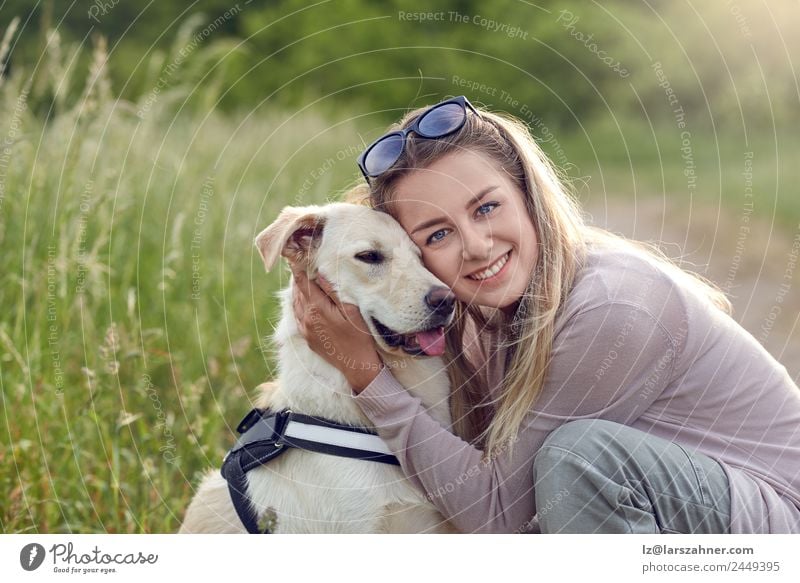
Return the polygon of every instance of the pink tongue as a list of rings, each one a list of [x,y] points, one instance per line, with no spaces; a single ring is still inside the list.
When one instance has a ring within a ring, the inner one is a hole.
[[[427,355],[434,356],[440,356],[444,354],[445,348],[445,340],[443,328],[438,328],[436,329],[417,333],[416,338],[421,348]]]

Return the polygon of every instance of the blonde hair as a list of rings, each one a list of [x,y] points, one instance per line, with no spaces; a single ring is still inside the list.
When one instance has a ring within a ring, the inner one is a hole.
[[[383,174],[371,179],[371,185],[362,184],[351,189],[345,198],[352,202],[361,203],[391,214],[392,191],[398,180],[417,169],[426,168],[443,156],[456,150],[468,150],[484,154],[500,164],[524,195],[526,208],[532,220],[539,242],[536,270],[513,318],[510,322],[502,312],[457,302],[454,323],[447,329],[445,357],[451,382],[451,408],[454,433],[482,449],[486,458],[503,448],[512,447],[525,416],[529,413],[542,389],[550,361],[556,319],[591,246],[628,249],[668,270],[724,311],[730,314],[731,305],[725,294],[704,277],[683,270],[653,245],[631,240],[585,223],[580,206],[565,186],[554,167],[521,121],[509,115],[479,110],[479,116],[468,112],[466,123],[458,132],[440,139],[421,139],[412,133],[407,136],[406,147],[398,162]],[[466,355],[464,349],[465,329],[472,324],[479,333],[496,331],[503,326],[509,330],[508,338],[501,346],[507,349],[503,387],[496,402],[491,400],[487,378]],[[425,108],[420,108],[406,114],[390,131],[408,127]]]

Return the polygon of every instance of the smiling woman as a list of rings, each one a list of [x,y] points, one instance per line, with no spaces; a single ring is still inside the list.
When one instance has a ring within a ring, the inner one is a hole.
[[[423,262],[435,275],[449,286],[460,301],[500,309],[512,315],[532,277],[538,251],[536,232],[524,205],[524,195],[495,161],[473,151],[451,153],[439,159],[429,167],[407,175],[398,181],[390,205],[391,211],[422,251]]]
[[[433,420],[387,367],[372,367],[378,358],[373,342],[358,331],[364,323],[328,287],[325,294],[312,282],[302,282],[295,313],[300,321],[320,312],[331,342],[369,364],[368,374],[341,369],[353,388],[355,399],[399,461],[405,473],[455,526],[464,532],[676,532],[697,533],[800,532],[800,392],[784,368],[730,316],[730,302],[715,285],[681,269],[655,249],[584,224],[581,211],[524,125],[511,117],[476,109],[463,96],[410,112],[358,160],[368,182],[348,195],[395,217],[421,251],[424,266],[451,289],[456,299],[455,319],[445,332],[453,425],[448,432]]]

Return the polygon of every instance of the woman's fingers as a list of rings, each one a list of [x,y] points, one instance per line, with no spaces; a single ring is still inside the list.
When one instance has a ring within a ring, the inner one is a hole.
[[[293,311],[300,333],[304,338],[308,338],[307,331],[308,327],[306,323],[307,318],[313,311],[313,305],[311,305],[309,298],[309,283],[305,270],[292,268],[293,278]]]
[[[309,279],[307,273],[300,268],[292,268],[296,293],[293,296],[293,308],[295,317],[301,327],[301,332],[305,336],[304,329],[308,327],[304,325],[306,320],[313,315],[316,319],[320,315],[327,319],[342,317],[337,304],[324,292],[316,282]]]
[[[363,333],[370,334],[370,332],[364,321],[359,309],[355,304],[345,303],[340,301],[332,284],[321,275],[319,275],[315,283],[314,287],[321,292],[329,298],[330,306],[337,309],[341,318],[349,322],[354,328]]]
[[[293,266],[292,269],[293,277],[295,285],[306,298],[308,294],[309,281],[305,270]]]
[[[346,321],[354,328],[361,332],[365,332],[369,334],[369,330],[363,320],[358,306],[354,304],[341,302],[332,284],[320,275],[317,279],[317,285],[315,287],[329,298],[330,306],[338,312],[337,316]]]
[[[322,291],[335,303],[339,304],[338,297],[331,283],[321,275],[318,274],[317,283]]]
[[[357,305],[346,303],[341,303],[332,285],[321,276],[315,281],[311,281],[304,270],[293,266],[293,310],[299,331],[311,349],[330,364],[340,370],[353,387],[364,387],[370,381],[363,378],[364,371],[378,371],[382,362],[366,324]],[[360,368],[354,367],[352,363],[360,363]]]
[[[305,324],[304,320],[305,306],[304,298],[302,293],[295,284],[293,292],[293,312],[300,331],[303,336],[305,336]]]
[[[319,317],[322,316],[322,321],[330,325],[342,326],[345,322],[352,328],[364,334],[371,334],[361,315],[358,306],[340,302],[332,284],[326,280],[323,276],[319,275],[316,281],[309,280],[306,272],[300,269],[292,270],[295,275],[295,285],[302,292],[294,296],[294,314],[301,328],[301,333],[306,337],[305,331],[308,327],[305,320],[312,316],[319,322]]]

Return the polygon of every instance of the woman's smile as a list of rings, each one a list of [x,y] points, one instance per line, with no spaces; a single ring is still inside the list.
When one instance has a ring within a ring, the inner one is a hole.
[[[474,273],[466,276],[468,278],[483,284],[492,284],[497,282],[501,279],[507,271],[507,267],[511,256],[511,251],[508,251],[489,267],[484,269],[479,270]]]

